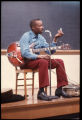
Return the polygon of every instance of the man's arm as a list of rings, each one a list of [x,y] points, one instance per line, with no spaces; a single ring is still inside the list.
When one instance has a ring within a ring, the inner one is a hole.
[[[29,44],[29,35],[28,34],[24,34],[21,38],[19,42],[20,43],[21,53],[23,57],[30,59],[36,59],[38,55],[34,54],[30,51]]]

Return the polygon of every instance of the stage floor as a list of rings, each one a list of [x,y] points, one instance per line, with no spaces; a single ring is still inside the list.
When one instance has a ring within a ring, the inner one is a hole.
[[[35,89],[34,92],[34,96],[32,96],[31,88],[30,90],[29,88],[27,92],[29,96],[28,95],[27,100],[24,100],[16,102],[1,104],[1,115],[2,119],[35,119],[47,117],[51,117],[55,116],[64,115],[71,114],[80,113],[80,98],[78,97],[68,98],[64,98],[60,97],[59,99],[54,99],[51,101],[46,101],[38,100],[37,97],[38,89]],[[18,94],[24,95],[24,90],[18,90]],[[52,95],[56,94],[55,93],[55,88],[52,88]],[[48,90],[48,96],[49,94],[49,88]],[[14,89],[13,92],[14,93],[15,93]]]

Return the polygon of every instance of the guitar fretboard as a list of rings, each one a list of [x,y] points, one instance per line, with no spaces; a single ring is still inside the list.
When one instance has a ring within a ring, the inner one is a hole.
[[[50,47],[46,48],[42,48],[36,49],[32,49],[32,52],[35,52],[33,53],[38,52],[50,50],[54,50],[58,49],[56,50],[61,49],[61,46],[54,46],[56,47],[52,47],[48,48]]]

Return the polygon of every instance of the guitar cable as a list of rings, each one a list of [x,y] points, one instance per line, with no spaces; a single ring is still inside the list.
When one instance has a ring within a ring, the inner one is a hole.
[[[70,78],[67,73],[66,73],[64,69],[59,62],[55,59],[55,60],[60,66],[67,76],[67,77],[69,81],[73,81],[74,83],[74,84],[71,82],[68,83],[72,83],[70,84],[75,85],[75,82],[77,84],[78,84],[78,83],[70,79]],[[52,72],[56,74],[53,70]],[[78,86],[79,85],[77,85],[77,86]]]

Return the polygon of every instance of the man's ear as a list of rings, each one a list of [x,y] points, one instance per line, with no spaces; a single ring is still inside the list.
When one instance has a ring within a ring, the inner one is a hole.
[[[34,27],[32,27],[32,30],[34,30]]]
[[[36,27],[32,26],[32,30],[35,30],[35,28]]]

